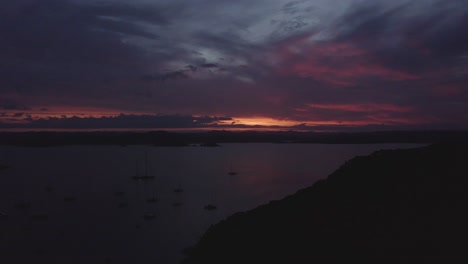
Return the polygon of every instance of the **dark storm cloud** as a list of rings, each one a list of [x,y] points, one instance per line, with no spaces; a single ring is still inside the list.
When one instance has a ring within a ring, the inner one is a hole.
[[[0,109],[7,110],[31,110],[31,108],[24,105],[14,100],[8,100],[10,99],[1,100],[0,98]]]
[[[295,107],[302,111],[295,114],[303,116],[304,120],[317,114],[326,119],[340,118],[331,111],[319,111],[311,109],[305,113],[302,106],[308,103],[315,103],[341,104],[345,103],[358,104],[369,102],[398,105],[414,106],[413,112],[404,115],[428,122],[431,116],[439,122],[461,122],[466,125],[466,104],[468,100],[468,92],[465,84],[468,78],[466,59],[468,53],[467,30],[468,2],[464,1],[394,1],[391,5],[384,1],[363,1],[359,4],[349,7],[343,14],[321,32],[312,31],[277,42],[274,51],[281,61],[276,68],[283,78],[274,78],[270,85],[288,87],[288,93],[282,93],[280,89],[275,89],[290,107]],[[342,112],[344,121],[350,116]],[[399,115],[391,114],[397,121]]]
[[[307,1],[301,0],[303,1],[295,1],[289,2],[283,5],[282,10],[284,12],[290,15],[294,15],[298,13],[303,12],[303,7],[300,5]],[[309,8],[305,11],[309,11],[311,8],[312,7],[307,7]]]
[[[64,128],[75,129],[92,128],[96,129],[109,128],[164,128],[203,128],[212,126],[216,126],[219,121],[228,121],[233,120],[229,117],[214,117],[206,116],[196,117],[189,115],[128,115],[122,114],[114,117],[102,117],[98,118],[92,117],[70,117],[68,118],[64,116],[60,118],[54,117],[42,118],[33,120],[29,119],[31,122],[24,124],[12,126],[14,127],[31,128]],[[0,122],[0,128],[9,128],[13,125]],[[15,115],[15,117],[20,117],[24,114],[19,115]]]
[[[460,0],[393,1],[379,0],[352,1],[348,0],[266,0],[252,1],[202,0],[198,1],[168,0],[143,1],[103,0],[20,0],[0,3],[0,31],[4,37],[0,39],[0,99],[18,99],[32,107],[53,109],[54,105],[120,109],[134,112],[229,116],[263,116],[301,121],[317,120],[386,122],[390,123],[409,118],[426,122],[463,122],[468,112],[468,92],[465,85],[468,80],[468,2]],[[409,112],[379,110],[379,117],[364,109],[360,113],[344,106],[353,105],[401,106]],[[0,103],[2,109],[23,111],[20,107],[7,109]],[[111,122],[97,119],[90,122]],[[323,106],[314,109],[311,104]]]
[[[127,35],[141,37],[145,38],[154,39],[158,38],[158,36],[154,34],[144,30],[137,26],[132,24],[127,21],[121,21],[115,20],[112,18],[108,18],[104,17],[97,20],[95,26],[94,30],[104,30],[108,32]]]
[[[339,34],[337,40],[351,43],[372,53],[376,60],[390,67],[416,73],[430,71],[437,67],[445,66],[458,60],[460,56],[468,52],[468,36],[465,32],[468,25],[468,1],[436,1],[433,5],[422,7],[416,2],[405,2],[395,7],[390,8],[370,2],[355,7],[336,24],[336,30]]]
[[[366,51],[368,58],[385,68],[416,76],[414,79],[403,80],[396,83],[384,79],[360,81],[354,84],[364,88],[369,95],[369,90],[379,90],[383,97],[397,93],[401,98],[396,97],[392,102],[415,106],[419,111],[420,116],[431,115],[440,122],[449,121],[467,123],[463,121],[466,117],[467,107],[460,107],[468,102],[468,92],[465,84],[468,79],[468,72],[462,58],[468,54],[468,36],[465,31],[468,26],[468,1],[434,1],[433,5],[419,6],[417,2],[404,3],[395,7],[386,9],[381,6],[372,5],[359,6],[343,18],[338,27],[345,27],[349,30],[335,39]],[[377,96],[369,99],[376,100]]]
[[[164,24],[165,20],[158,14],[157,10],[152,10],[150,17],[149,10],[127,6],[82,6],[66,1],[51,0],[35,1],[20,0],[13,3],[2,3],[4,13],[0,18],[0,30],[5,37],[0,39],[0,54],[2,58],[1,71],[7,74],[1,76],[2,87],[0,91],[4,91],[20,93],[43,93],[50,90],[57,92],[72,93],[80,93],[80,90],[93,90],[97,82],[113,79],[120,79],[142,70],[146,62],[144,52],[134,46],[123,42],[121,38],[134,36],[148,38],[156,38],[156,35],[145,30],[134,22],[138,17],[138,21]]]
[[[227,31],[219,33],[215,33],[207,31],[200,31],[193,34],[193,39],[194,43],[210,48],[218,49],[224,52],[228,55],[232,56],[234,55],[241,56],[253,53],[253,52],[258,51],[259,47],[255,45],[249,43],[243,39],[239,36],[237,31],[231,32],[232,31]]]
[[[200,67],[207,68],[215,68],[219,67],[219,65],[214,63],[207,63],[200,65]]]
[[[150,75],[144,75],[142,78],[142,80],[147,81],[162,81],[162,82],[170,80],[183,79],[189,78],[186,72],[189,71],[190,71],[190,69],[188,70],[181,70],[173,71],[165,73]]]
[[[213,63],[204,63],[197,66],[189,65],[188,65],[183,68],[179,70],[164,72],[163,73],[149,74],[143,75],[141,79],[144,81],[158,81],[163,82],[171,80],[186,79],[190,78],[191,73],[192,74],[196,74],[198,70],[203,69],[208,70],[212,69],[221,70],[225,70],[218,65],[219,64]]]
[[[106,16],[124,19],[128,19],[132,21],[142,21],[151,23],[155,24],[164,25],[168,24],[168,20],[153,6],[149,5],[143,5],[137,6],[129,4],[105,4],[101,5],[97,4],[90,6],[84,6],[82,10],[92,16],[98,15],[102,16]]]

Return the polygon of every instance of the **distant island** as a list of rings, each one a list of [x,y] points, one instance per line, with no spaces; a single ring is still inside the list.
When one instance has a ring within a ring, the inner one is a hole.
[[[153,131],[151,132],[0,132],[0,145],[32,146],[41,147],[67,145],[117,145],[121,146],[136,145],[150,145],[166,147],[182,147],[193,146],[216,147],[220,143],[285,143],[309,143],[332,144],[364,144],[387,143],[420,143],[424,144],[446,142],[468,142],[468,131],[393,131],[338,133],[285,131],[281,132],[234,131],[220,131],[181,133],[162,131]]]
[[[468,231],[468,144],[435,144],[427,147],[403,150],[380,150],[368,156],[359,156],[348,161],[326,179],[281,200],[272,202],[247,212],[238,213],[211,227],[194,247],[187,249],[185,264],[281,263],[389,263],[466,263],[466,242]]]

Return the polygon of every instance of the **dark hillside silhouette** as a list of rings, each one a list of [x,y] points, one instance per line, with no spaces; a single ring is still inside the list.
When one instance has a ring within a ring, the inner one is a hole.
[[[187,250],[186,264],[203,263],[319,263],[466,263],[467,256],[465,252],[468,235],[468,144],[437,144],[428,147],[405,150],[392,150],[378,151],[369,156],[354,158],[343,165],[328,178],[279,201],[275,201],[247,212],[236,214],[209,229],[196,246]]]

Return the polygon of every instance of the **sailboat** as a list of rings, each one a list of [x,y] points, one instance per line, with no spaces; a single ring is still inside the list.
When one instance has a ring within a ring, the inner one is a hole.
[[[172,191],[175,193],[181,193],[185,190],[183,188],[179,187],[176,188]]]
[[[34,220],[39,220],[37,221],[43,220],[47,220],[49,217],[50,216],[46,213],[36,213],[38,214],[34,214],[30,217]]]
[[[227,173],[230,175],[236,175],[239,173],[235,171],[234,171],[232,167],[232,163],[231,162],[230,171]]]
[[[137,161],[136,170],[136,175],[132,177],[135,180],[151,180],[155,178],[155,176],[152,176],[148,175],[148,156],[146,151],[145,153],[145,175],[138,175],[138,163]]]
[[[212,204],[209,204],[205,206],[204,209],[208,211],[212,211],[217,209],[217,206],[216,206]]]
[[[0,161],[0,171],[3,170],[10,168],[10,166],[4,163],[2,163],[1,159]]]
[[[144,220],[148,220],[146,221],[153,220],[156,216],[156,215],[152,213],[148,213],[143,216]]]
[[[11,167],[7,164],[6,165],[6,160],[7,154],[4,150],[3,152],[5,153],[4,157],[0,158],[0,171],[5,170],[9,168]]]
[[[150,194],[150,195],[146,200],[147,203],[154,203],[158,202],[158,199],[156,193],[151,194],[153,195]],[[145,192],[144,192],[145,194],[147,193]],[[152,192],[151,190],[150,192]]]

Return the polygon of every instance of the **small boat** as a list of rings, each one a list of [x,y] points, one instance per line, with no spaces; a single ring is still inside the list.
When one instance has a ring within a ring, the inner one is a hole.
[[[173,192],[176,193],[182,193],[184,190],[183,189],[179,187],[179,188],[174,189]]]
[[[154,176],[148,175],[148,162],[147,153],[145,153],[145,175],[138,175],[138,163],[137,161],[136,168],[136,175],[132,177],[133,180],[137,180],[137,181],[141,180],[145,181],[152,180],[156,177]]]
[[[157,198],[151,197],[153,198],[149,198],[145,201],[148,203],[155,203],[159,200]]]
[[[10,165],[7,164],[7,160],[8,154],[6,149],[2,149],[2,156],[4,157],[0,157],[0,171],[5,170],[11,168]]]
[[[17,203],[15,206],[16,208],[21,209],[27,209],[31,208],[31,203],[27,202],[19,202],[21,203]]]
[[[232,167],[232,165],[231,163],[230,170],[228,173],[228,175],[236,175],[239,173],[235,171],[234,171]]]
[[[150,176],[146,175],[144,176],[134,176],[132,177],[133,179],[138,181],[141,180],[143,181],[152,180],[156,177],[154,176]]]
[[[38,214],[34,214],[31,216],[33,220],[47,220],[49,217],[50,216],[46,213],[36,213]]]
[[[157,216],[154,214],[148,213],[150,214],[146,214],[143,216],[144,220],[148,220],[146,221],[152,220]]]
[[[76,198],[71,196],[66,196],[65,198],[64,196],[64,201],[68,202],[72,202],[76,201]]]
[[[124,208],[128,207],[128,204],[123,202],[118,204],[118,208]]]
[[[201,147],[220,147],[220,145],[215,142],[206,142],[199,145]]]
[[[216,210],[217,208],[218,207],[212,204],[209,204],[205,206],[204,209],[210,211]]]
[[[125,192],[121,191],[116,191],[115,193],[114,191],[114,196],[121,197],[125,195]]]

